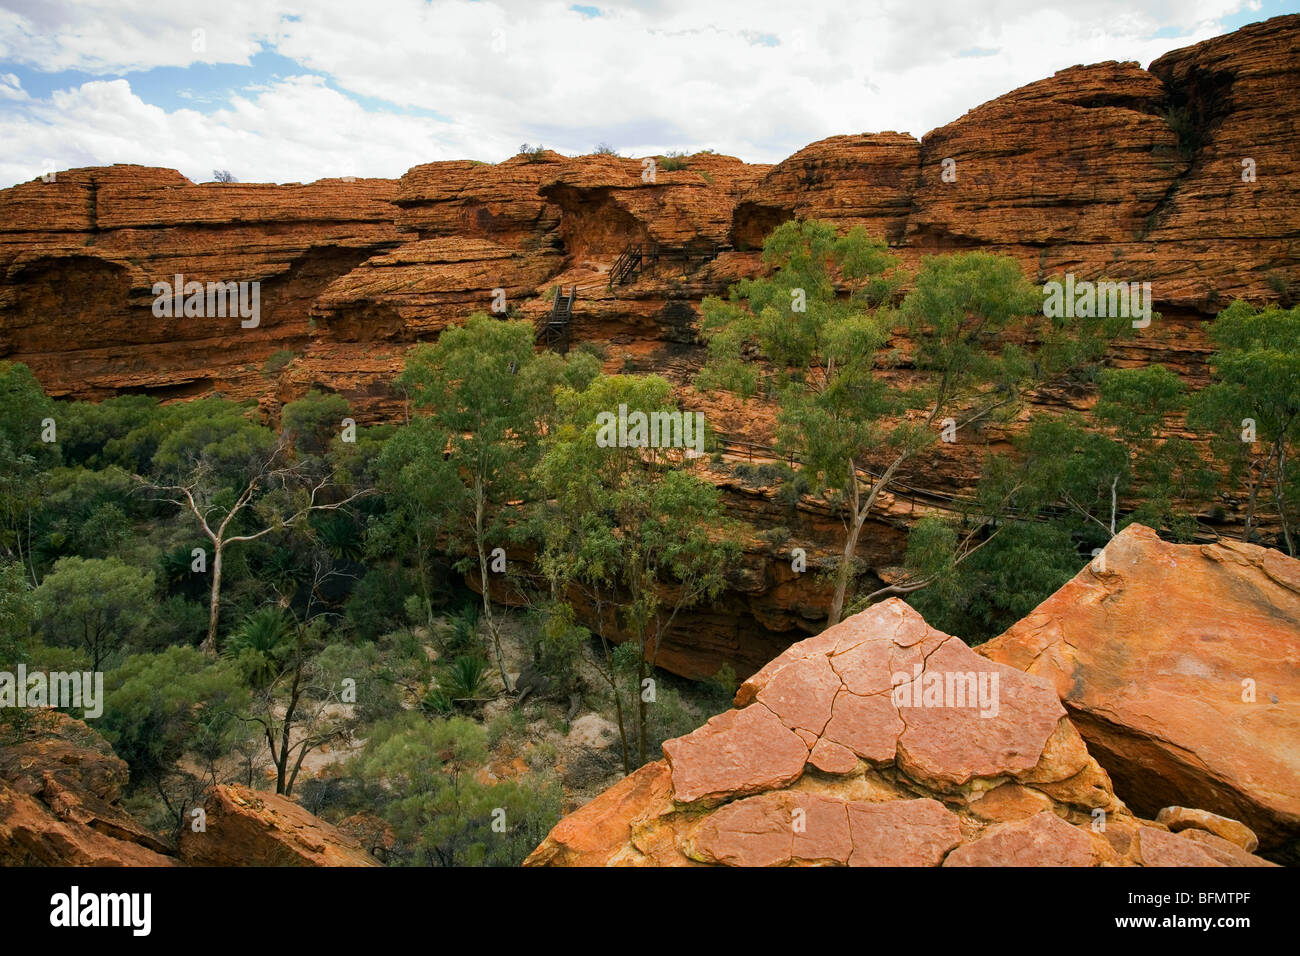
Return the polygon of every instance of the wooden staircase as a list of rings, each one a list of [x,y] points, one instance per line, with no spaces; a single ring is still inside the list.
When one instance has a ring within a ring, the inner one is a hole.
[[[611,290],[617,286],[626,282],[635,270],[643,265],[645,251],[642,244],[634,242],[628,244],[616,259],[609,273],[608,286]]]
[[[570,327],[573,305],[578,295],[578,286],[574,285],[567,294],[562,286],[556,288],[551,312],[545,319],[538,331],[538,341],[545,347],[563,353],[568,352]]]

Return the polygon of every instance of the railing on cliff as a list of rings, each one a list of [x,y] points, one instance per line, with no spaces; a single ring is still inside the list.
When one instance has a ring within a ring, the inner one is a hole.
[[[562,353],[568,351],[573,305],[578,295],[579,287],[574,284],[566,295],[562,285],[556,288],[551,311],[545,318],[538,330],[538,340],[543,347],[553,349]]]
[[[661,262],[676,261],[686,263],[703,263],[717,258],[720,253],[730,251],[732,247],[713,240],[695,240],[676,247],[655,243],[634,241],[625,246],[610,269],[608,286],[611,290],[629,281],[635,272],[639,270],[644,274],[648,269],[653,269]]]

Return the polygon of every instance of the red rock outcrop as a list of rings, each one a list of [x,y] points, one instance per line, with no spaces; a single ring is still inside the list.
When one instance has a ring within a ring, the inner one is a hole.
[[[0,866],[169,866],[175,863],[164,844],[127,814],[118,804],[128,781],[128,765],[114,755],[108,744],[84,723],[56,712],[38,714],[23,740],[0,749]]]
[[[524,865],[731,865],[966,866],[1231,865],[1262,863],[1228,840],[1229,850],[1170,833],[1163,825],[1137,820],[1115,796],[1106,773],[1092,758],[1047,681],[981,658],[957,638],[933,630],[903,602],[893,598],[788,649],[742,685],[731,709],[692,733],[664,744],[664,759],[647,765],[559,823]]]
[[[182,833],[179,855],[120,807],[129,777],[127,764],[114,754],[109,744],[86,724],[55,711],[38,712],[20,740],[0,748],[0,866],[158,866],[197,865],[379,866],[353,839],[281,796],[221,785],[212,791],[206,803],[206,832],[194,833],[187,827]]]
[[[211,790],[205,803],[206,829],[198,833],[187,827],[181,832],[180,857],[189,866],[380,866],[378,862],[361,848],[360,844],[337,828],[321,820],[284,797],[235,785],[218,785]]]
[[[1227,540],[1213,545],[1171,545],[1143,526],[1130,524],[1085,569],[1010,630],[978,648],[982,655],[1050,681],[1092,752],[1114,780],[1116,792],[1137,811],[1151,816],[1168,806],[1197,807],[1241,821],[1257,834],[1263,851],[1284,859],[1300,859],[1300,563],[1273,550]]]

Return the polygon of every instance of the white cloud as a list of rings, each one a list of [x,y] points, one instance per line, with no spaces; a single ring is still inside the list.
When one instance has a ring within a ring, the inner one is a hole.
[[[602,15],[588,18],[565,3],[391,0],[384,4],[321,0],[308,6],[235,0],[220,5],[177,0],[162,13],[143,0],[72,2],[57,0],[22,14],[0,12],[0,58],[52,70],[75,68],[101,74],[197,62],[245,63],[256,49],[274,50],[364,101],[366,108],[308,75],[265,82],[237,93],[215,114],[151,108],[119,81],[88,83],[45,100],[5,105],[0,127],[18,147],[0,162],[0,174],[11,181],[37,174],[15,171],[48,156],[76,156],[81,163],[127,161],[173,166],[205,179],[213,167],[229,168],[243,180],[306,180],[341,173],[394,176],[416,163],[442,158],[504,159],[525,141],[579,153],[604,140],[627,154],[708,147],[752,161],[777,161],[811,141],[839,133],[892,129],[921,135],[997,95],[1075,64],[1111,59],[1141,61],[1222,32],[1219,20],[1241,8],[1243,0],[1103,0],[1085,7],[1066,0],[991,0],[967,4],[897,0],[857,8],[836,2],[769,0],[663,0],[635,5],[592,2]],[[208,29],[206,50],[191,50],[191,31]],[[406,108],[435,111],[446,123],[403,112]],[[1160,28],[1176,37],[1150,39]]]
[[[0,100],[14,100],[19,101],[28,100],[29,96],[23,88],[19,79],[14,73],[0,74]]]

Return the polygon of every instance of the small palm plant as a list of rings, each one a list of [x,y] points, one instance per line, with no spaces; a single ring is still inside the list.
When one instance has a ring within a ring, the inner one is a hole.
[[[480,612],[476,604],[465,605],[448,615],[449,630],[443,640],[444,650],[448,655],[460,655],[478,650],[480,646],[478,628]]]
[[[337,560],[360,561],[364,554],[364,544],[356,523],[348,514],[334,514],[315,523],[314,528],[318,542]]]
[[[294,625],[280,607],[267,605],[248,614],[228,639],[223,652],[226,657],[236,662],[251,685],[256,688],[263,688],[276,677],[288,652]]]
[[[491,690],[489,673],[491,666],[487,660],[478,654],[467,654],[456,658],[447,666],[441,669],[437,677],[438,688],[447,699],[454,703],[472,705],[487,700],[491,695]]]

